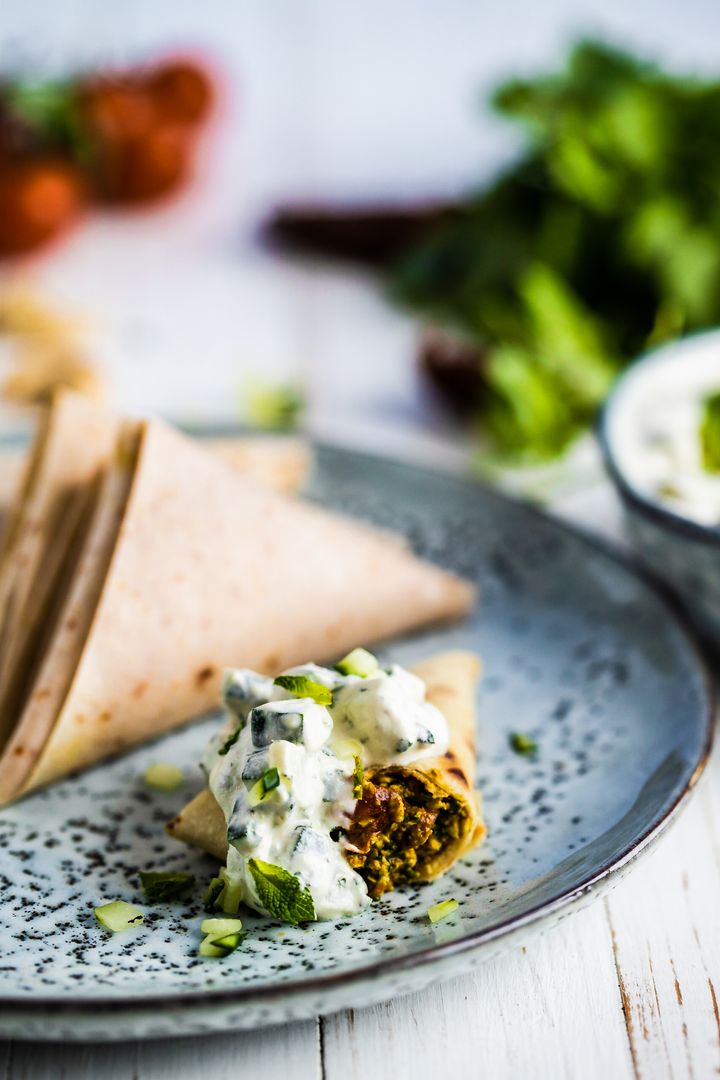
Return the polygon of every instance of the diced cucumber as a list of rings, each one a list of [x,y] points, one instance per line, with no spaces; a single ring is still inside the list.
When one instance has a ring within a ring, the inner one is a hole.
[[[143,774],[143,778],[146,785],[158,791],[169,792],[175,791],[185,783],[185,775],[181,768],[172,764],[157,762],[150,765]]]
[[[353,675],[363,678],[367,678],[373,675],[378,669],[378,660],[373,654],[363,648],[355,648],[338,662],[335,666],[337,671],[344,675]]]
[[[140,926],[144,920],[143,913],[136,907],[122,900],[117,900],[95,908],[94,913],[97,920],[102,926],[114,933],[120,932]]]
[[[242,942],[246,936],[244,932],[236,931],[218,936],[214,935],[210,935],[203,939],[198,952],[201,956],[217,958],[226,956],[233,952]]]
[[[301,825],[296,827],[294,831],[295,841],[292,848],[294,854],[310,853],[315,855],[327,857],[331,854],[328,838],[310,827],[305,825]]]
[[[250,716],[252,739],[254,746],[258,748],[264,748],[270,746],[275,740],[283,740],[296,743],[302,742],[303,734],[303,716],[301,712],[295,711],[283,711],[264,706],[260,706],[253,709]]]
[[[221,876],[225,882],[225,886],[219,900],[220,909],[226,914],[232,916],[237,915],[238,910],[243,898],[242,891],[242,881],[231,882],[224,868],[221,868]]]
[[[269,764],[269,753],[268,749],[264,749],[253,752],[248,756],[242,771],[242,779],[248,781],[255,781],[261,778],[267,769]]]
[[[431,923],[435,923],[452,915],[458,909],[459,905],[457,899],[451,898],[431,906],[428,910],[428,916]]]
[[[215,946],[211,937],[206,937],[201,942],[199,949],[199,956],[218,958],[227,954],[222,949]]]
[[[242,930],[242,923],[240,919],[230,918],[216,918],[205,918],[201,924],[201,932],[206,935],[221,937]]]

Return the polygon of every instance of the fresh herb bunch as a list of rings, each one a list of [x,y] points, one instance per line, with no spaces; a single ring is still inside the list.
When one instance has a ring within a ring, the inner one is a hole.
[[[524,459],[548,459],[562,452],[590,421],[616,371],[643,350],[683,332],[720,322],[720,83],[681,78],[598,42],[583,42],[574,48],[563,73],[507,83],[493,97],[498,112],[522,125],[528,146],[519,161],[487,189],[477,193],[398,262],[392,277],[392,295],[428,317],[454,328],[475,346],[481,386],[480,420],[502,452]]]

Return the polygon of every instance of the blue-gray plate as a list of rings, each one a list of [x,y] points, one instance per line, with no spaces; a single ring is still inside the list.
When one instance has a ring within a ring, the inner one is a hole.
[[[661,834],[688,796],[703,768],[711,742],[712,694],[702,659],[669,602],[646,580],[601,547],[541,514],[468,481],[331,448],[319,448],[311,494],[324,503],[404,532],[417,551],[478,581],[481,600],[471,621],[392,642],[381,655],[409,663],[439,648],[462,647],[479,651],[486,670],[479,693],[478,783],[484,797],[489,840],[437,882],[389,894],[355,919],[292,929],[248,914],[248,935],[240,950],[221,960],[199,958],[201,893],[217,866],[163,835],[163,823],[202,785],[196,759],[218,717],[207,719],[0,811],[0,1035],[37,1039],[122,1039],[250,1028],[390,998],[467,969],[594,897]],[[189,900],[150,908],[142,900],[136,871],[143,868],[193,870],[198,883]],[[95,924],[93,907],[117,897],[137,903],[146,912],[143,928],[112,936]],[[187,769],[188,785],[178,793],[154,794],[142,783],[143,770],[153,761],[175,762]],[[460,902],[455,915],[433,926],[427,917],[428,906],[452,896]],[[517,755],[508,743],[514,731],[536,740],[536,755]]]

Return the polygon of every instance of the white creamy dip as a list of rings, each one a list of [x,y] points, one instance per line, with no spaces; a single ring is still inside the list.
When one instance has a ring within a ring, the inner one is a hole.
[[[448,726],[442,713],[425,699],[424,682],[397,664],[366,677],[347,675],[311,663],[287,670],[284,675],[303,676],[332,691],[332,704],[322,705],[310,697],[295,697],[268,678],[246,670],[226,671],[221,694],[228,713],[226,725],[210,741],[201,759],[210,787],[227,820],[229,848],[226,875],[245,903],[266,915],[250,866],[250,860],[261,860],[295,875],[302,889],[310,891],[317,919],[354,915],[369,901],[364,880],[346,863],[342,837],[357,804],[353,790],[357,758],[363,767],[389,765],[443,754],[448,746]],[[277,786],[265,792],[263,776]]]
[[[610,445],[620,470],[628,483],[640,493],[686,517],[706,525],[720,525],[720,474],[707,471],[703,465],[700,434],[703,401],[709,394],[720,391],[720,334],[712,333],[668,347],[652,359],[638,365],[625,375],[612,405],[608,427]]]

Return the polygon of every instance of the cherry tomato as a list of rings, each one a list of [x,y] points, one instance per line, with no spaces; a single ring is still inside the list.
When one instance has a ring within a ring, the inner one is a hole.
[[[185,127],[161,122],[139,138],[130,140],[124,145],[118,171],[114,195],[117,201],[138,202],[153,200],[172,193],[181,187],[189,177],[192,158],[192,142]]]
[[[43,160],[37,159],[10,164],[4,162],[0,174],[0,255],[13,255],[26,253],[58,237],[72,225],[83,204],[83,187],[77,171],[67,163],[52,159]]]
[[[176,60],[164,63],[146,75],[147,88],[160,114],[170,119],[193,124],[199,123],[207,117],[213,105],[214,93],[210,76],[197,64],[188,60]]]

